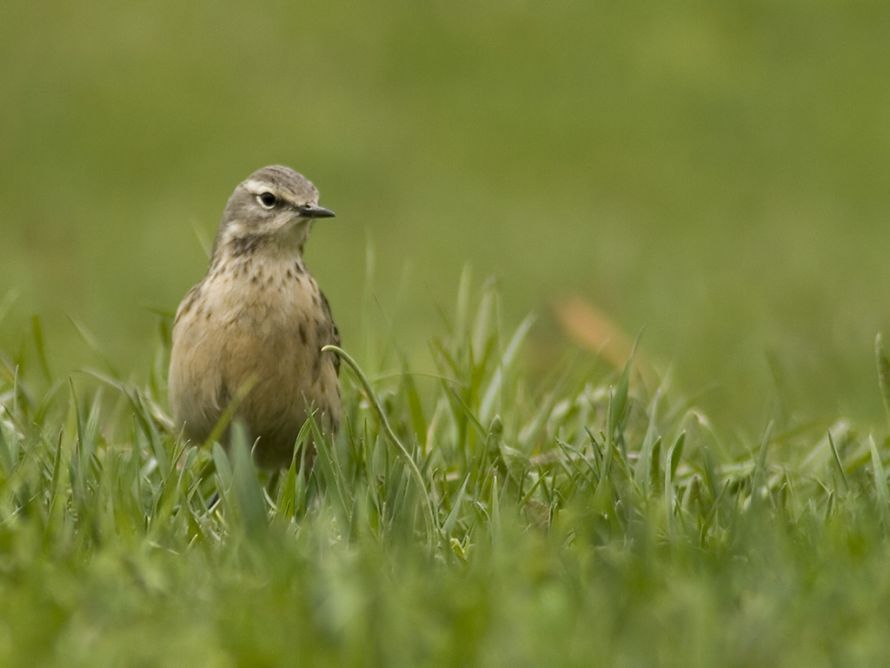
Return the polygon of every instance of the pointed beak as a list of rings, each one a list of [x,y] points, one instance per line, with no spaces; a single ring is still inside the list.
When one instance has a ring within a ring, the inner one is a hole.
[[[299,207],[298,211],[303,218],[330,218],[335,217],[334,211],[317,205],[307,205]]]

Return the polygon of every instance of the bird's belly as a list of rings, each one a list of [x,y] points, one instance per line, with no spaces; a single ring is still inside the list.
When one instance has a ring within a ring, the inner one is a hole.
[[[310,411],[318,410],[324,426],[334,427],[339,420],[340,406],[336,375],[328,353],[322,358],[321,347],[326,344],[324,314],[314,306],[312,299],[295,291],[288,295],[277,294],[273,300],[258,290],[212,290],[202,309],[197,309],[175,327],[171,367],[182,369],[175,379],[171,373],[171,403],[178,408],[176,417],[195,438],[205,439],[228,408],[243,421],[253,437],[260,437],[259,452],[271,449],[288,457],[297,434]]]

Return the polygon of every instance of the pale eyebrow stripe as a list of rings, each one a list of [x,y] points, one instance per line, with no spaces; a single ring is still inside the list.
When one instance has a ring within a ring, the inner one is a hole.
[[[253,179],[251,179],[244,182],[243,184],[246,190],[252,194],[256,195],[262,192],[271,192],[276,193],[276,189],[273,188],[267,183]]]

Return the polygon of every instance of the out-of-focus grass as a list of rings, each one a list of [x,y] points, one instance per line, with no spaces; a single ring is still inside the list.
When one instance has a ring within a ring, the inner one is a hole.
[[[11,0],[0,7],[0,144],[4,158],[0,170],[0,295],[16,289],[20,296],[0,335],[6,349],[17,345],[32,313],[40,312],[59,369],[77,367],[87,357],[65,315],[86,324],[114,360],[134,369],[151,354],[153,308],[171,309],[204,267],[200,238],[211,238],[224,201],[237,181],[262,164],[281,160],[307,172],[340,217],[315,234],[308,259],[330,295],[347,341],[362,329],[364,256],[369,238],[377,257],[373,293],[384,322],[398,322],[398,340],[417,361],[464,264],[499,277],[506,312],[516,318],[565,294],[580,293],[608,313],[634,338],[642,330],[645,351],[705,406],[751,434],[768,416],[853,414],[873,423],[880,416],[869,359],[870,340],[888,322],[890,171],[888,6],[879,3],[775,2],[673,4],[573,2],[541,7],[523,1],[354,4],[272,2],[260,6],[195,2],[40,4]],[[561,332],[545,319],[535,342],[544,361],[566,344]]]
[[[165,350],[146,384],[134,385],[100,372],[101,390],[78,378],[42,377],[36,336],[23,357],[3,356],[0,377],[0,660],[3,665],[287,665],[313,663],[363,665],[654,665],[874,665],[886,657],[888,462],[890,440],[871,437],[840,421],[826,433],[774,423],[739,456],[729,453],[703,415],[660,390],[647,394],[632,372],[594,373],[588,360],[564,365],[548,380],[531,380],[521,369],[528,324],[504,328],[494,292],[466,289],[446,332],[432,343],[435,377],[406,369],[382,379],[347,375],[346,422],[336,443],[323,443],[313,472],[290,470],[268,489],[260,484],[243,441],[227,453],[186,447],[168,432],[160,379]],[[879,368],[890,365],[879,346]],[[382,413],[393,433],[380,429]]]

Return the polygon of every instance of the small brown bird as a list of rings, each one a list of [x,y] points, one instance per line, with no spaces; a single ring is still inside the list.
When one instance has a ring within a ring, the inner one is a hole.
[[[311,412],[324,431],[335,433],[341,416],[338,356],[320,349],[327,344],[339,345],[340,339],[328,302],[304,264],[303,251],[314,220],[333,217],[335,213],[318,205],[318,190],[302,175],[285,166],[268,166],[256,171],[236,187],[225,207],[206,277],[186,294],[177,311],[173,329],[169,382],[169,397],[175,422],[192,440],[205,441],[230,405],[256,443],[255,458],[262,467],[277,468],[290,466],[298,432]]]

